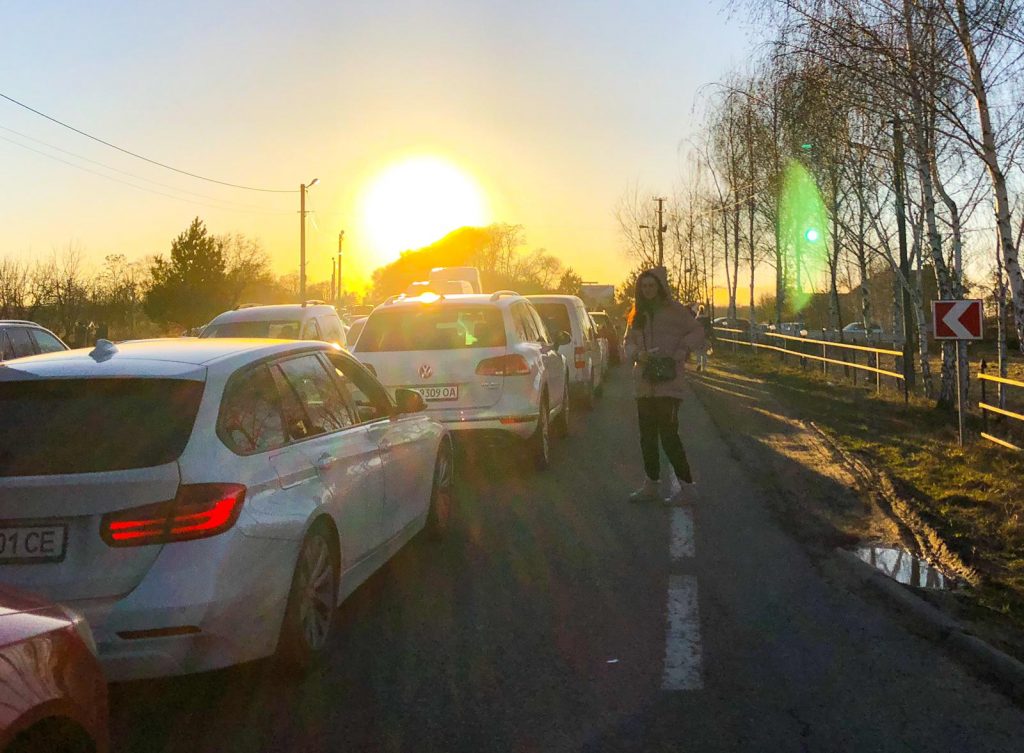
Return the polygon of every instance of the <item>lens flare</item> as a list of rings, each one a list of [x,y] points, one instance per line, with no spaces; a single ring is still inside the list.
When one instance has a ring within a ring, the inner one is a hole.
[[[787,293],[795,311],[801,311],[810,301],[813,282],[821,278],[822,273],[827,269],[827,211],[814,177],[803,165],[792,160],[786,168],[779,203],[779,234],[780,252],[785,254]]]

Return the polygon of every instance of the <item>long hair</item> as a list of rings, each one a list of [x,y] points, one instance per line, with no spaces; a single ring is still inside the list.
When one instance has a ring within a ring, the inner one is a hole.
[[[652,270],[646,270],[637,277],[634,288],[633,297],[633,305],[627,318],[628,324],[631,328],[635,326],[643,327],[650,312],[657,306],[664,305],[669,299],[669,294],[661,277]],[[640,289],[641,282],[646,278],[654,279],[658,287],[658,294],[655,301],[648,301],[642,295]]]

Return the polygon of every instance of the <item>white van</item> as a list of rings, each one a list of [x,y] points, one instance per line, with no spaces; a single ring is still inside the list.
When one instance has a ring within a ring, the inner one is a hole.
[[[472,289],[465,292],[478,294],[483,292],[480,273],[476,267],[464,266],[460,267],[440,267],[432,269],[429,276],[429,280],[432,290],[444,292],[447,287],[453,293],[457,292],[448,286],[449,282],[464,281],[470,285]]]
[[[569,366],[571,394],[586,408],[593,408],[596,397],[600,396],[603,388],[602,357],[597,329],[590,318],[581,299],[570,295],[531,295],[526,297],[541,316],[553,336],[563,331],[571,335],[571,342],[562,345],[559,349]]]

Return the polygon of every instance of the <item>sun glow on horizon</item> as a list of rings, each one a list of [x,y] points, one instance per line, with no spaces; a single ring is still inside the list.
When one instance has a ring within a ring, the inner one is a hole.
[[[431,156],[418,156],[405,159],[386,168],[372,178],[362,194],[360,214],[365,234],[379,263],[384,264],[393,260],[403,251],[428,245],[454,230],[467,225],[484,225],[490,223],[490,211],[484,191],[475,179],[447,159]]]

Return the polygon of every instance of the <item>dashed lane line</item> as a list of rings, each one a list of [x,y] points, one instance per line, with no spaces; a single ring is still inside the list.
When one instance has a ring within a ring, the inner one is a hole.
[[[684,691],[699,690],[703,688],[702,667],[702,647],[700,633],[696,577],[692,575],[672,575],[669,580],[668,599],[668,627],[662,689],[669,691]]]
[[[691,558],[695,557],[694,526],[692,511],[688,508],[674,507],[671,512],[671,526],[670,553],[672,562],[678,562],[686,558]]]
[[[667,602],[668,621],[662,689],[670,691],[699,690],[703,688],[702,665],[702,649],[698,603],[698,588],[696,575],[670,575]],[[670,556],[673,566],[695,557],[694,517],[691,508],[674,507],[670,515]]]

